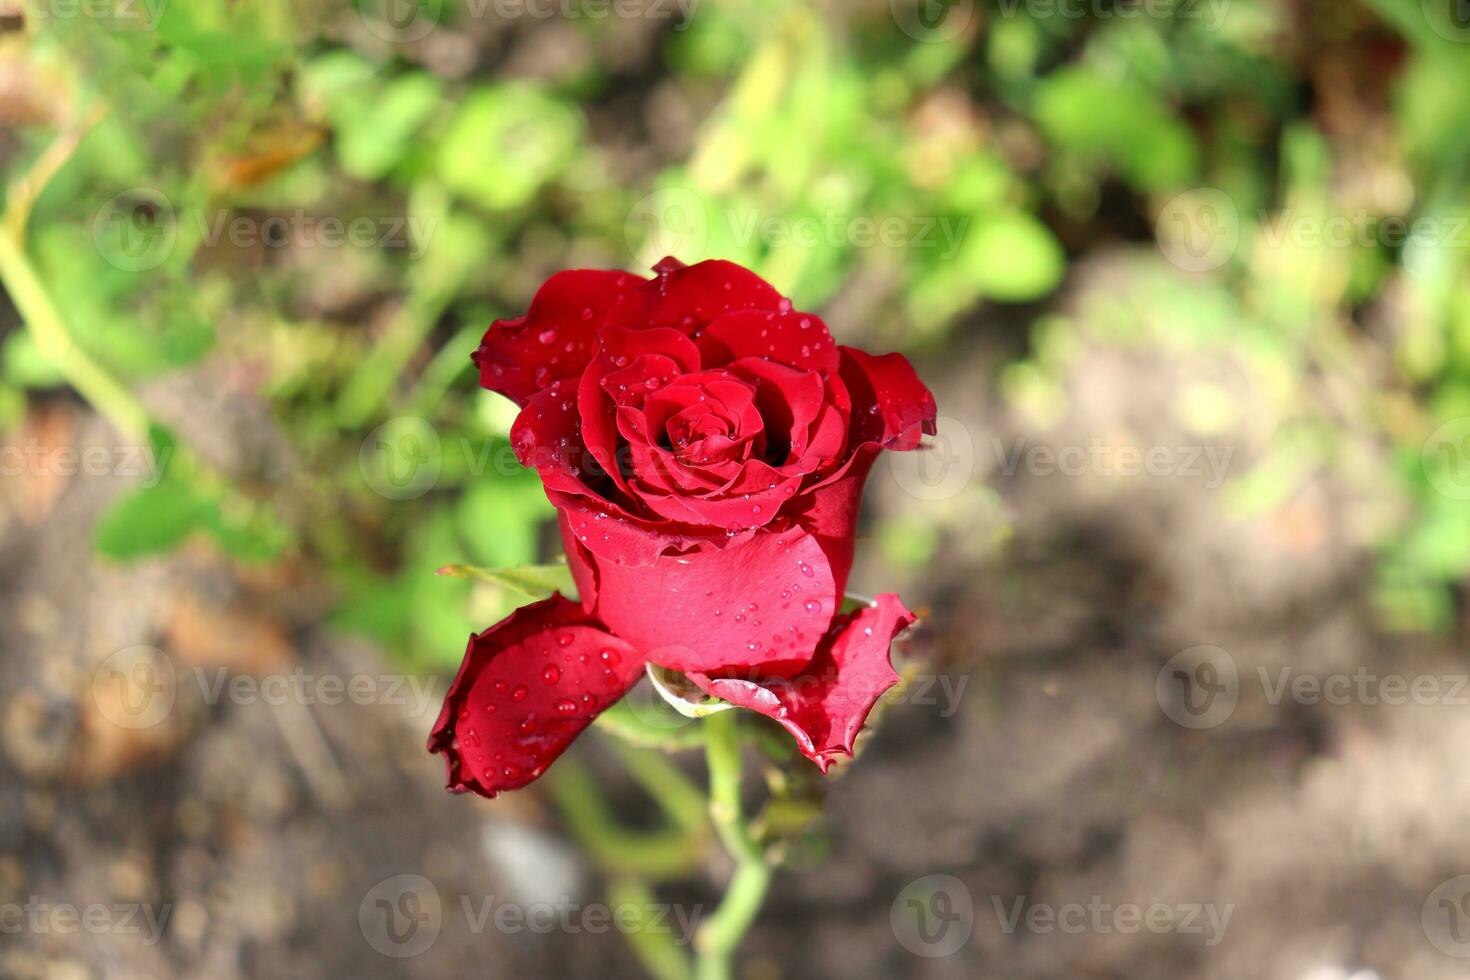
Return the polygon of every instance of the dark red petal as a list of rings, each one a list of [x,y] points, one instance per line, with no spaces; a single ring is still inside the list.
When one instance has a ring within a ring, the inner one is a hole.
[[[608,501],[584,494],[562,492],[547,486],[547,497],[565,520],[565,533],[599,559],[614,560],[627,565],[644,566],[652,565],[666,552],[701,546],[710,540],[709,529],[691,528],[666,519],[651,520],[632,516]]]
[[[647,564],[632,564],[627,557],[608,558],[581,535],[595,536],[602,524],[610,534],[629,535],[622,522],[594,521],[580,525],[574,519],[567,524],[594,556],[598,588],[596,614],[607,627],[645,652],[649,659],[673,669],[709,671],[757,665],[766,673],[791,673],[806,663],[829,624],[839,599],[830,566],[817,540],[798,527],[739,535],[686,554],[660,555]]]
[[[638,380],[666,378],[675,373],[684,373],[698,368],[698,352],[694,344],[677,331],[660,329],[637,330],[609,326],[601,333],[596,353],[579,381],[577,398],[583,441],[599,464],[608,471],[621,491],[628,493],[627,476],[623,471],[617,451],[617,399],[604,386],[605,379],[631,367]],[[631,374],[623,383],[635,380]]]
[[[611,308],[621,300],[633,294],[647,281],[625,272],[601,270],[570,270],[556,273],[541,286],[523,317],[492,322],[472,358],[479,369],[481,385],[525,406],[531,396],[555,380],[579,376],[592,356],[596,335]]]
[[[655,266],[656,277],[637,291],[624,297],[609,313],[608,322],[626,326],[675,327],[688,336],[723,313],[739,310],[754,309],[777,310],[783,299],[775,289],[750,270],[724,260],[708,260],[686,267],[673,258],[666,258]]]
[[[688,677],[707,693],[773,718],[794,736],[802,753],[826,772],[838,755],[852,755],[854,742],[872,708],[882,694],[899,680],[890,662],[891,640],[916,619],[894,594],[878,595],[874,605],[835,620],[806,669],[791,678],[750,680],[691,672]]]
[[[778,441],[790,447],[787,456],[775,461],[780,465],[805,453],[810,425],[821,411],[828,393],[822,377],[818,373],[790,368],[784,365],[755,358],[746,358],[729,365],[730,373],[750,380],[755,386],[757,404],[765,421],[768,444]]]
[[[577,412],[575,382],[566,379],[556,382],[534,395],[518,415],[511,429],[511,444],[523,466],[536,469],[548,493],[554,490],[568,493],[598,496],[587,480],[597,478],[602,472],[597,462],[589,457],[581,438],[581,423]]]
[[[910,450],[918,448],[922,434],[935,434],[937,411],[933,395],[919,379],[907,359],[896,353],[874,356],[852,348],[841,347],[841,377],[849,392],[852,403],[852,430],[850,444],[855,447],[868,441],[894,450]]]
[[[855,537],[864,486],[880,450],[876,444],[870,442],[859,446],[847,462],[831,476],[811,487],[796,498],[787,513],[817,539],[834,571],[834,579],[840,595],[845,593],[847,578],[854,559]]]
[[[519,788],[536,779],[595,717],[622,697],[642,675],[644,660],[635,648],[607,631],[578,605],[557,594],[548,599],[522,607],[501,623],[470,639],[466,655],[427,743],[430,751],[446,757],[449,789],[493,797],[503,790]]]
[[[838,368],[840,359],[837,347],[824,322],[815,315],[801,312],[748,309],[724,315],[711,322],[697,339],[705,368],[723,365],[744,357],[754,357],[777,362],[799,369],[834,373]]]

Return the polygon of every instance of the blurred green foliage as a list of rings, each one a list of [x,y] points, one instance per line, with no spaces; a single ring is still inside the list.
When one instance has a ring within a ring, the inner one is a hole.
[[[1315,469],[1348,466],[1341,430],[1351,425],[1391,445],[1398,471],[1360,475],[1400,501],[1404,517],[1375,530],[1382,608],[1396,626],[1446,627],[1470,566],[1470,505],[1439,492],[1420,455],[1430,431],[1470,412],[1470,237],[1371,235],[1344,248],[1278,235],[1279,219],[1456,222],[1467,214],[1470,48],[1427,21],[1417,0],[1285,5],[1263,0],[1177,4],[1172,16],[1122,16],[1108,3],[1081,17],[1018,2],[979,3],[961,30],[916,37],[885,4],[827,5],[790,0],[701,3],[687,22],[584,17],[508,20],[450,3],[425,39],[388,40],[369,3],[194,0],[163,5],[155,25],[128,18],[34,18],[0,36],[0,69],[16,77],[9,206],[30,210],[19,258],[3,270],[8,292],[34,280],[28,322],[49,310],[74,344],[62,347],[42,329],[11,329],[0,341],[0,421],[14,423],[30,397],[72,385],[136,438],[173,446],[168,421],[141,414],[137,392],[154,379],[215,359],[259,366],[259,386],[295,454],[285,473],[234,469],[181,445],[161,483],[121,498],[96,530],[99,549],[116,560],[157,553],[200,531],[243,560],[306,559],[320,564],[342,595],[338,620],[424,663],[455,664],[465,638],[522,601],[512,584],[430,574],[454,562],[509,569],[549,558],[549,511],[536,481],[507,461],[508,405],[477,389],[468,358],[489,319],[519,313],[541,279],[566,265],[645,267],[668,250],[689,261],[719,255],[755,268],[804,307],[821,307],[852,283],[883,283],[858,330],[922,355],[984,328],[993,313],[1034,322],[1028,354],[1004,368],[1002,388],[1018,406],[1042,411],[1081,342],[1166,344],[1240,355],[1286,386],[1291,419],[1266,459],[1228,488],[1229,511],[1246,515],[1276,505]],[[1218,187],[1236,208],[1240,246],[1207,274],[1182,274],[1152,249],[1157,218],[1178,193]],[[1145,317],[1132,302],[1084,320],[1050,310],[1074,263],[1089,252],[1122,246],[1154,256]],[[891,561],[919,568],[939,542],[911,520],[878,536]],[[18,181],[45,168],[47,147],[70,135],[78,143],[32,203]],[[1290,380],[1324,372],[1342,377],[1351,417]],[[1189,398],[1198,419],[1229,413],[1220,394],[1200,387]],[[332,238],[332,222],[366,234]],[[412,433],[389,419],[423,419]]]

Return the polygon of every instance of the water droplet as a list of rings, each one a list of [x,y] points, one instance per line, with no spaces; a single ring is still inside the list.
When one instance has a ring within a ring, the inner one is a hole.
[[[558,645],[564,647],[569,646],[574,640],[574,635],[569,633],[564,633],[558,636]]]
[[[616,651],[608,649],[603,649],[599,655],[601,660],[609,667],[616,667],[620,662],[620,656]]]
[[[532,733],[535,729],[534,719],[528,716],[517,724],[517,731],[523,735]]]
[[[524,685],[517,685],[510,693],[510,700],[517,703],[523,701],[526,697],[528,693],[528,688]]]
[[[815,614],[821,610],[822,606],[821,601],[814,599],[808,599],[803,604],[805,609],[808,613]]]
[[[782,313],[789,313],[793,307],[790,299],[783,297],[778,301],[777,308]]]
[[[798,562],[798,568],[802,575],[809,578],[814,577],[814,571],[806,562]]]
[[[554,685],[560,680],[561,672],[559,668],[553,664],[548,664],[542,669],[541,676],[543,682],[549,685]]]
[[[502,772],[505,778],[513,780],[519,778],[522,772],[519,766],[512,764],[508,764],[503,768]]]
[[[547,329],[538,333],[538,341],[544,345],[549,345],[555,342],[556,338],[556,331],[553,329]]]
[[[493,684],[494,690],[498,693],[504,693],[508,688],[507,682],[503,680],[496,680]]]
[[[563,698],[558,700],[555,704],[555,710],[562,715],[572,715],[576,710],[576,704],[572,700]]]

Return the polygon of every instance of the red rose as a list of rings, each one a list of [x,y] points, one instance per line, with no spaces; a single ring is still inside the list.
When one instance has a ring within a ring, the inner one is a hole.
[[[901,355],[874,356],[835,344],[821,318],[797,311],[760,277],[727,261],[708,261],[689,267],[665,258],[650,281],[622,272],[581,270],[559,273],[542,286],[525,316],[492,324],[475,356],[482,384],[522,405],[511,438],[521,463],[536,468],[555,507],[581,605],[558,597],[528,606],[472,640],[428,744],[448,758],[450,788],[492,795],[533,780],[593,718],[637,683],[646,661],[683,672],[708,693],[772,717],[792,733],[803,752],[825,771],[838,753],[847,755],[874,702],[897,679],[888,660],[891,639],[914,619],[893,594],[851,615],[839,615],[849,570],[862,487],[879,450],[914,450],[936,420],[933,398]]]

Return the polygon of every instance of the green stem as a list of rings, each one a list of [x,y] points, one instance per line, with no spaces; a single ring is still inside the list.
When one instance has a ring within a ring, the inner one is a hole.
[[[0,229],[0,281],[21,315],[40,352],[53,362],[76,390],[113,423],[126,438],[142,441],[147,438],[149,423],[148,413],[131,393],[114,379],[82,349],[76,345],[23,247],[8,228]]]
[[[741,812],[740,793],[741,763],[737,711],[724,711],[710,715],[703,720],[710,782],[710,813],[717,832],[736,863],[736,869],[718,909],[701,927],[696,937],[696,976],[701,980],[728,980],[735,951],[759,913],[770,883],[771,871]]]

